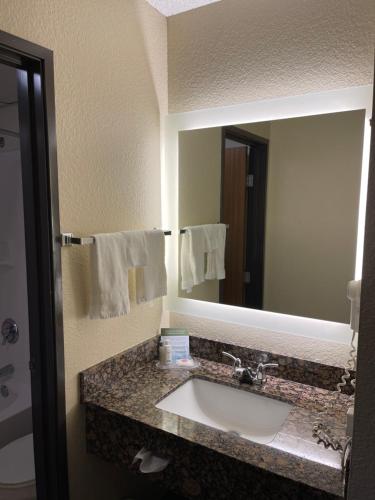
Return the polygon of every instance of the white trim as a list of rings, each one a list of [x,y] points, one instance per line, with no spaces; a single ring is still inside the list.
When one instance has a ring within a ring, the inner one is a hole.
[[[162,214],[163,226],[172,230],[172,235],[167,241],[168,295],[165,302],[166,310],[213,319],[297,335],[345,343],[349,343],[351,333],[349,325],[314,319],[243,308],[182,298],[178,298],[178,231],[178,131],[185,130],[257,122],[362,109],[366,109],[366,115],[362,169],[355,278],[359,279],[361,275],[365,216],[370,139],[370,131],[369,120],[371,116],[372,96],[372,85],[318,93],[246,103],[239,105],[195,111],[177,114],[171,114],[166,117],[165,136],[165,162],[162,169]]]

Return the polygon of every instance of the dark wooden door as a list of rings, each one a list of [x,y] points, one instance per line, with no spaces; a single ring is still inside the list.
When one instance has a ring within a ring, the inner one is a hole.
[[[247,146],[239,146],[241,147],[226,148],[223,168],[222,189],[222,221],[229,226],[229,232],[226,241],[226,254],[225,261],[226,277],[223,283],[222,296],[222,302],[231,305],[243,305],[244,297],[245,242],[246,226],[246,203],[247,151]]]
[[[247,192],[247,209],[246,240],[245,289],[244,306],[259,309],[263,309],[264,267],[265,231],[266,213],[266,194],[267,172],[267,146],[263,144],[257,144],[250,147],[248,167],[249,182]]]
[[[220,290],[220,303],[259,309],[263,309],[264,251],[266,204],[268,140],[236,127],[224,127],[223,133],[222,178],[221,203],[221,222],[229,225],[226,242],[226,257],[225,261],[226,279],[221,281]]]

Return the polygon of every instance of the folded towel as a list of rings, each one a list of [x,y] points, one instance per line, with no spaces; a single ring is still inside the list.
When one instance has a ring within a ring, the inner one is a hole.
[[[148,261],[146,267],[138,267],[136,270],[136,287],[137,303],[147,302],[159,297],[165,296],[167,293],[167,277],[165,263],[165,236],[162,230],[145,231],[146,244],[148,257]]]
[[[225,279],[225,252],[226,230],[226,224],[210,224],[204,226],[205,236],[206,234],[208,252],[207,257],[207,268],[205,276],[206,280],[219,279],[217,280]]]
[[[185,232],[182,236],[180,262],[181,260],[181,280],[182,278],[181,288],[189,293],[192,291],[192,287],[198,285],[204,281],[205,277],[204,269],[205,265],[205,254],[207,251],[207,238],[204,230],[204,226],[192,226],[186,228]]]
[[[95,244],[91,246],[91,299],[89,315],[91,319],[102,318],[110,318],[128,314],[130,310],[128,279],[128,269],[132,267],[145,266],[148,260],[145,233],[144,231],[128,231],[123,232],[104,234],[99,234],[95,235]]]

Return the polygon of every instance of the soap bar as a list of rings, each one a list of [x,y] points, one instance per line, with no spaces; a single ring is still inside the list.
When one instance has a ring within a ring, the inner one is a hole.
[[[191,368],[197,367],[196,366],[196,362],[191,358],[183,358],[178,360],[177,359],[176,365],[180,367]]]
[[[347,419],[346,432],[347,436],[352,437],[353,433],[353,429],[354,411],[354,406],[350,406],[347,413]]]

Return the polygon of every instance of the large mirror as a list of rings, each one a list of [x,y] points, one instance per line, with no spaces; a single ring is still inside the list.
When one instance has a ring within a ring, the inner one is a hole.
[[[354,278],[365,115],[363,110],[344,112],[229,126],[180,131],[178,141],[179,179],[179,226],[181,230],[180,244],[179,297],[345,323],[349,322],[350,308],[346,295],[347,283]],[[181,276],[186,259],[195,267],[197,236],[203,232],[205,240],[201,249],[203,253],[204,279],[192,286],[184,286]],[[222,253],[224,272],[210,275],[207,268],[211,266],[212,250]]]

